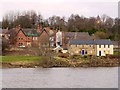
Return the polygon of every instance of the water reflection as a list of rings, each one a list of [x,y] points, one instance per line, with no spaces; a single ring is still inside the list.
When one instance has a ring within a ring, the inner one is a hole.
[[[11,87],[22,88],[20,87],[25,88],[117,88],[118,86],[118,69],[117,67],[113,67],[111,68],[25,68],[7,69],[3,69],[3,87],[6,88],[13,88]]]

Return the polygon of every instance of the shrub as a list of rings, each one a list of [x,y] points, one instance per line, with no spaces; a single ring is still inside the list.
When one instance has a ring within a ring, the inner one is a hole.
[[[69,54],[65,53],[61,53],[57,56],[60,57],[65,58],[69,57]]]
[[[80,59],[82,57],[79,55],[72,55],[71,54],[70,59]]]
[[[85,55],[82,57],[86,59],[88,57]]]
[[[9,41],[5,39],[2,39],[2,51],[3,51],[8,48],[9,48],[9,42],[8,44]]]

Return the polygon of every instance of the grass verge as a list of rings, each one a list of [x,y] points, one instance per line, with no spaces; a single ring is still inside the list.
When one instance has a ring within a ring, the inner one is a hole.
[[[41,57],[39,56],[23,56],[17,55],[19,56],[0,56],[1,60],[0,61],[5,62],[10,62],[13,61],[11,62],[16,61],[35,61],[40,60]]]

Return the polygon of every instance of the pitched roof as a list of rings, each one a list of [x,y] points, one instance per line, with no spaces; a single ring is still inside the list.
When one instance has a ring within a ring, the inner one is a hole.
[[[89,33],[87,32],[77,32],[77,36],[89,36]]]
[[[12,29],[11,29],[6,33],[9,34],[11,35],[9,36],[14,36],[19,32],[14,28]]]
[[[119,45],[119,41],[112,41],[113,45]]]
[[[96,44],[112,44],[112,41],[109,39],[98,39],[93,42]]]
[[[7,29],[2,29],[2,33],[6,34],[9,30]]]
[[[64,32],[64,35],[67,37],[74,37],[75,33],[76,32]]]
[[[22,29],[22,30],[25,34],[27,36],[39,36],[41,32],[38,33],[36,30],[32,29]]]
[[[41,32],[37,32],[37,30],[35,29],[21,29],[26,36],[40,36],[44,30],[49,36],[53,36],[55,34],[54,31],[50,30],[46,30],[46,28],[44,28],[39,31]]]
[[[93,40],[81,40],[73,39],[75,40],[70,40],[70,42],[68,43],[73,44],[93,44],[94,43]]]
[[[106,44],[112,44],[112,41],[107,39],[103,39],[91,40],[81,40],[73,39],[75,40],[70,40],[70,42],[68,43],[73,44],[100,44],[98,45],[103,44],[101,45]]]
[[[90,33],[86,32],[64,32],[65,37],[69,37],[73,39],[89,39],[87,40],[92,39],[94,38],[88,34]]]

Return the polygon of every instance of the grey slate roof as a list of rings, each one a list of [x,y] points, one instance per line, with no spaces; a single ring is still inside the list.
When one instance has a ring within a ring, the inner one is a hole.
[[[2,29],[2,33],[7,33],[8,31],[8,29]],[[0,31],[1,31],[1,30],[0,29]]]
[[[22,30],[25,34],[27,36],[39,36],[41,34],[36,31],[37,30],[31,29],[22,29]]]
[[[112,41],[107,39],[103,39],[93,40],[81,40],[73,39],[75,40],[70,40],[70,42],[68,43],[73,44],[96,44],[101,45],[99,44],[103,45],[105,44],[109,45],[107,44],[112,44]]]
[[[112,44],[112,41],[108,39],[98,39],[93,42],[96,44]]]
[[[40,36],[44,30],[48,33],[46,34],[50,34],[48,35],[53,36],[54,34],[55,33],[51,30],[47,31],[46,29],[41,29],[40,32],[36,32],[38,31],[35,29],[22,29],[22,30],[25,34],[27,36]]]
[[[70,40],[70,44],[93,44],[94,43],[93,40],[79,40],[73,39],[75,40]]]

